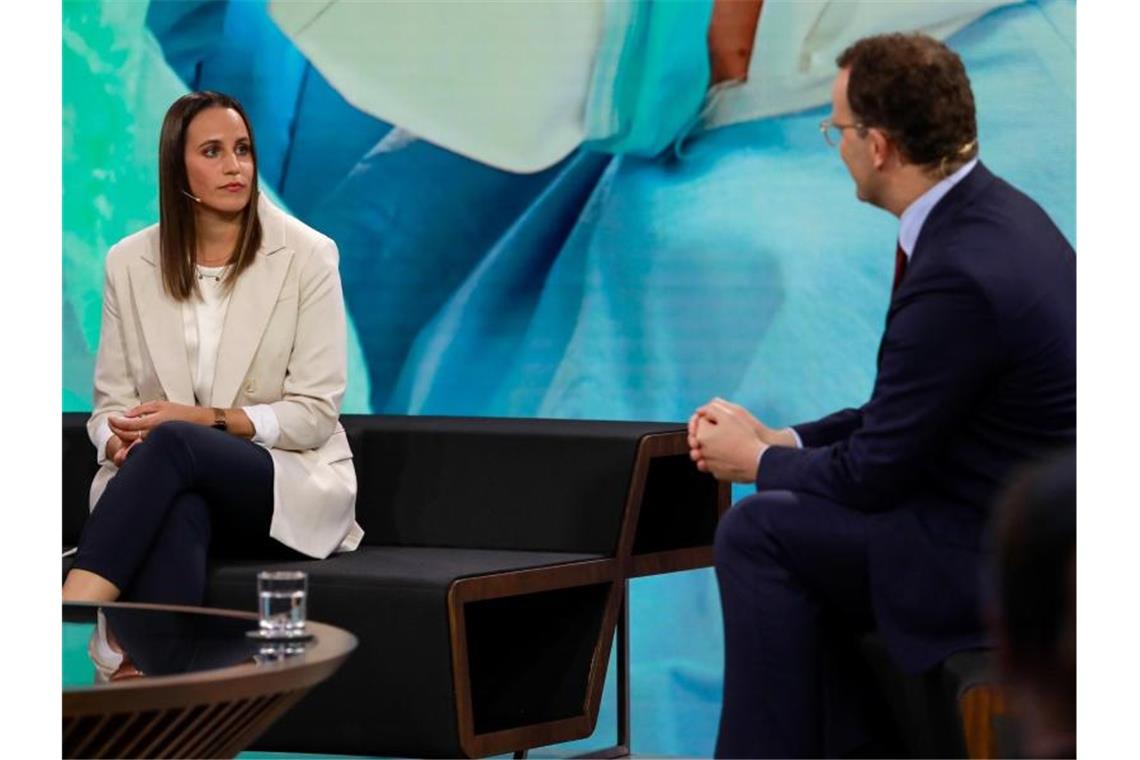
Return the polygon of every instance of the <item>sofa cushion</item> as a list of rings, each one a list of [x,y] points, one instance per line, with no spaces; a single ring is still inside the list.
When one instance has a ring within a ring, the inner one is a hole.
[[[308,617],[348,629],[358,637],[359,647],[339,673],[308,694],[283,721],[276,723],[255,745],[258,749],[321,753],[402,755],[411,756],[458,756],[463,754],[458,738],[450,649],[447,592],[453,580],[463,577],[595,559],[598,555],[458,549],[367,546],[320,561],[276,562],[227,561],[214,563],[208,593],[207,606],[248,610],[256,610],[256,571],[263,569],[300,569],[309,573]],[[563,657],[568,654],[552,650],[548,656]]]

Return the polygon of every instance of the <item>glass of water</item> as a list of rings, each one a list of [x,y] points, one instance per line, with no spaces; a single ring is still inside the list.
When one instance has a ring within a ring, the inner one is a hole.
[[[305,632],[307,586],[307,573],[300,571],[263,571],[258,573],[257,580],[259,603],[259,628],[263,636],[278,637],[302,636]]]

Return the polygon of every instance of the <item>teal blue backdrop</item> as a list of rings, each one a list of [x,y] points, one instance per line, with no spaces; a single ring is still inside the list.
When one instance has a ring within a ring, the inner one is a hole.
[[[857,201],[843,165],[815,128],[827,108],[741,123],[695,135],[680,158],[671,151],[656,159],[583,148],[536,175],[507,174],[419,140],[377,151],[393,127],[349,105],[273,24],[262,1],[244,2],[67,2],[63,3],[64,221],[63,408],[70,411],[90,409],[93,357],[98,341],[103,256],[117,239],[157,220],[156,140],[165,108],[188,89],[217,89],[236,95],[248,109],[258,141],[262,186],[282,207],[337,240],[351,328],[350,379],[345,412],[681,420],[713,394],[733,398],[775,425],[795,423],[866,399],[887,302],[897,221]],[[1075,245],[1075,12],[1072,0],[1042,0],[992,11],[948,40],[967,63],[976,96],[982,157],[991,169],[1035,197]],[[719,710],[722,656],[719,604],[710,570],[633,583],[633,723],[637,753],[710,754]],[[612,672],[594,745],[612,736]]]

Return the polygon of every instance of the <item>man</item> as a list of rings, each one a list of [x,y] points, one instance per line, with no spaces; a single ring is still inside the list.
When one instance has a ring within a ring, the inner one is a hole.
[[[726,665],[717,756],[814,756],[848,754],[869,738],[858,710],[858,681],[837,642],[851,641],[854,633],[877,628],[899,666],[914,674],[930,668],[955,651],[986,645],[979,607],[980,539],[990,503],[1011,468],[1052,448],[1075,444],[1075,253],[1056,227],[1035,202],[992,174],[979,161],[973,97],[963,64],[948,47],[924,35],[891,34],[862,39],[838,56],[831,117],[820,124],[855,181],[857,197],[900,217],[895,276],[871,399],[863,406],[790,428],[772,429],[735,404],[714,398],[690,419],[690,453],[699,468],[723,480],[756,483],[757,493],[734,505],[717,530],[716,566],[725,623]]]

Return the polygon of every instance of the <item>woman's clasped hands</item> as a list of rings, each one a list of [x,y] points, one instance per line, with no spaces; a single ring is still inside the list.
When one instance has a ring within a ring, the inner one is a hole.
[[[133,448],[144,441],[148,433],[163,422],[179,420],[208,425],[213,421],[211,410],[202,407],[180,404],[164,400],[153,400],[145,402],[125,411],[122,416],[109,416],[108,423],[113,434],[106,444],[106,456],[117,466],[121,466]]]

